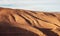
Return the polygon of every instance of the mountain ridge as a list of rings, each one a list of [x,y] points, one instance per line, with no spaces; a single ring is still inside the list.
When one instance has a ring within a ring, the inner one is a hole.
[[[39,11],[30,11],[30,10],[24,10],[24,9],[11,9],[11,8],[2,8],[2,7],[0,7],[0,26],[1,28],[0,28],[1,30],[0,30],[0,34],[4,34],[9,36],[15,36],[16,33],[16,36],[18,35],[18,36],[60,36],[60,13],[57,13],[58,12],[50,13],[50,12],[41,12],[41,11],[39,12]],[[11,32],[14,32],[14,33],[11,34]],[[11,35],[9,35],[10,33]],[[6,27],[4,28],[4,27]],[[10,31],[11,30],[11,32]],[[22,32],[24,32],[22,33]],[[14,30],[15,29],[15,30]],[[16,31],[16,32],[15,32]],[[21,33],[20,32],[21,32]],[[25,33],[26,33],[26,34]],[[12,34],[13,34],[13,35]]]

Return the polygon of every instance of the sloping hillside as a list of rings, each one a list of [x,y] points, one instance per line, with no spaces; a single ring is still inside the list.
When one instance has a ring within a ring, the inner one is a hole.
[[[58,12],[54,13],[56,12],[52,13],[47,12],[43,12],[39,11],[41,12],[37,11],[33,11],[20,9],[16,9],[6,8],[1,8],[0,6],[0,36],[60,36],[60,13],[56,13]]]

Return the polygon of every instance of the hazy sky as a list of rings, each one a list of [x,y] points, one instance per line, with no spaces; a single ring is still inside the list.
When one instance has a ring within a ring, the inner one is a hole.
[[[60,0],[0,0],[0,7],[5,7],[12,8],[25,9],[29,10],[42,11],[55,11],[60,12]]]

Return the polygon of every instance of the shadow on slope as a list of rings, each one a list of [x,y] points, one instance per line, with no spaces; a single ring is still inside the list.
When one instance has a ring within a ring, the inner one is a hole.
[[[2,23],[1,21],[0,26],[0,36],[38,36],[38,35],[34,33],[21,28],[11,26],[11,25],[8,24],[10,23],[4,23],[6,22]]]
[[[24,29],[16,27],[14,27],[10,25],[9,24],[9,23],[4,22],[0,22],[0,36],[38,36],[38,35],[30,31],[28,31]],[[45,35],[50,36],[58,36],[58,34],[54,32],[49,29],[44,28],[40,28],[34,27],[36,28],[44,33]]]
[[[60,36],[58,34],[52,31],[51,30],[51,29],[42,28],[34,27],[36,28],[43,32],[46,36]]]

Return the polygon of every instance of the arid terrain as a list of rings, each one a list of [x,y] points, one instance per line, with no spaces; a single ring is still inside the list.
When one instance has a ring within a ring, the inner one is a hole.
[[[54,13],[50,12],[47,12],[35,11],[26,10],[20,9],[4,8],[1,8],[0,6],[0,36],[60,36],[60,12],[52,12]]]

